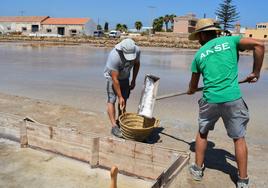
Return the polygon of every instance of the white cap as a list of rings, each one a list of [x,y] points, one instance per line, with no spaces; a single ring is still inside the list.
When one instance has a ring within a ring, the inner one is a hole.
[[[116,49],[122,51],[125,58],[125,59],[130,61],[136,59],[136,47],[135,43],[132,39],[128,38],[123,40],[115,46]]]

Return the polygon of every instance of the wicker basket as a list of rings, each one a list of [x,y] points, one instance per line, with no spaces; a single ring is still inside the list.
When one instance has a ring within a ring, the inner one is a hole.
[[[159,120],[158,120],[154,118],[147,118],[139,115],[135,113],[125,113],[119,116],[119,122],[123,137],[126,139],[134,140],[139,141],[143,141],[150,135],[154,128],[155,127],[159,126]]]

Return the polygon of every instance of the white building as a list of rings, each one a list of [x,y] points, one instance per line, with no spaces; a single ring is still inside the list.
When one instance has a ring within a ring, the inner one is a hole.
[[[92,36],[94,31],[97,26],[92,19],[88,18],[51,18],[48,16],[27,16],[1,17],[0,15],[0,33],[20,32],[24,35],[37,36],[75,36],[88,35]]]
[[[146,27],[148,26],[144,26],[139,30],[135,29],[137,28],[128,29],[129,32],[138,33],[145,32],[153,29],[154,28],[150,26]]]
[[[96,31],[97,26],[93,21],[92,19],[88,18],[48,18],[42,22],[41,27],[41,33],[44,34],[55,34],[65,36],[75,36],[88,35],[92,36],[94,31],[95,29]]]
[[[40,31],[41,23],[43,21],[50,17],[46,16],[12,16],[14,17],[8,16],[2,16],[4,17],[0,17],[0,32],[3,33],[16,32],[20,32],[24,34],[35,33]]]

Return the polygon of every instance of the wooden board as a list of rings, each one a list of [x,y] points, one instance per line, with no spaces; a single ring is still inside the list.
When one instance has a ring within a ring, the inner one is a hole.
[[[188,154],[183,154],[177,158],[166,170],[162,172],[162,173],[157,179],[154,184],[151,188],[155,188],[168,187],[172,182],[174,179],[180,172],[185,166],[185,165],[189,163],[190,155]]]
[[[99,165],[101,166],[108,167],[113,165],[117,165],[119,169],[123,172],[129,173],[138,176],[140,176],[151,179],[157,179],[167,167],[172,165],[177,159],[181,154],[174,151],[152,145],[125,140],[109,138],[100,138],[99,159]]]
[[[29,145],[57,153],[80,160],[95,163],[91,165],[95,165],[98,161],[96,153],[98,153],[98,147],[94,146],[98,144],[98,137],[81,133],[76,130],[69,128],[59,128],[46,125],[34,122],[27,121],[26,124],[28,143]],[[91,160],[94,159],[94,161]]]
[[[13,115],[4,113],[0,113],[0,137],[7,138],[11,140],[18,141],[20,140],[20,125],[22,121],[22,118],[18,116]]]

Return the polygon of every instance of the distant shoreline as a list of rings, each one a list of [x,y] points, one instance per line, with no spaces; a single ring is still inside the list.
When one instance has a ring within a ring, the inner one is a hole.
[[[0,42],[8,42],[29,43],[25,46],[40,47],[63,46],[87,45],[94,47],[112,48],[119,42],[123,39],[122,38],[116,39],[112,38],[100,37],[99,38],[93,37],[63,37],[59,38],[55,37],[40,37],[18,36],[0,36]],[[197,41],[190,41],[186,38],[172,37],[154,37],[143,36],[139,37],[133,37],[133,39],[139,47],[144,47],[144,49],[151,48],[150,50],[154,49],[154,50],[158,51],[159,49],[163,50],[164,49],[177,49],[181,51],[190,52],[195,52],[201,47]],[[240,52],[241,55],[250,55],[253,53],[249,51]],[[268,42],[265,41],[265,47],[266,54],[268,51]]]
[[[90,44],[97,47],[112,47],[122,40],[122,38],[117,39],[111,38],[102,37],[98,38],[90,37],[59,37],[61,38],[53,37],[40,37],[18,36],[0,36],[0,42],[49,42],[50,44],[61,45],[59,44],[67,45]],[[171,37],[155,37],[141,36],[139,37],[133,37],[133,39],[137,44],[138,45],[144,47],[150,47],[173,48],[180,48],[193,49],[197,49],[199,48],[199,44],[195,41],[189,41],[189,40],[185,38]]]

